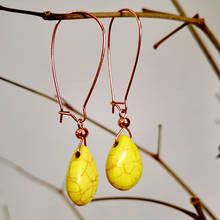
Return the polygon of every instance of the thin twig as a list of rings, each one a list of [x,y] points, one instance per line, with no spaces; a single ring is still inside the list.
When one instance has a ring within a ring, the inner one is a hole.
[[[156,154],[159,158],[160,156],[161,147],[162,133],[162,124],[159,124],[158,127],[158,137],[157,150],[157,154]]]
[[[200,219],[202,220],[206,220],[206,218],[202,210],[201,205],[199,198],[193,197],[192,197],[190,201],[191,201],[191,203],[195,208],[198,214]]]
[[[24,169],[13,162],[7,159],[0,156],[0,161],[9,167],[10,167],[16,170],[21,174],[32,181],[52,190],[52,191],[59,192],[60,190],[60,189],[52,184],[49,183],[33,175],[29,172],[25,170]]]
[[[168,207],[172,208],[181,212],[191,217],[196,220],[199,220],[198,216],[194,213],[185,209],[182,208],[173,204],[162,201],[149,198],[135,197],[100,197],[92,200],[92,202],[106,201],[111,200],[133,200],[140,201],[149,202],[162,205]]]
[[[220,52],[220,44],[216,37],[215,36],[205,23],[205,20],[203,20],[203,22],[197,25],[208,37],[209,35],[209,38],[218,51]],[[182,16],[186,17],[186,13],[184,11],[182,7],[178,1],[179,0],[171,0],[174,5],[180,14]],[[190,29],[191,31],[191,28]]]
[[[54,185],[40,178],[35,176],[31,173],[27,171],[20,166],[15,163],[14,162],[9,160],[5,158],[0,156],[0,162],[9,167],[15,170],[21,175],[35,183],[36,183],[44,187],[61,196],[69,207],[71,208],[75,215],[77,215],[78,219],[82,220],[84,219],[79,212],[75,207],[74,205],[70,205],[68,201],[64,198],[65,196],[62,190]]]
[[[201,23],[196,25],[197,26],[208,36],[209,36],[209,38],[219,53],[220,53],[220,44],[217,38],[216,37],[210,29],[205,22],[205,21]]]
[[[0,80],[2,80],[13,85],[26,90],[30,92],[38,95],[52,101],[56,103],[58,103],[57,99],[50,96],[44,93],[38,91],[31,88],[18,83],[13,81],[0,76]],[[115,133],[111,130],[109,129],[105,126],[100,124],[94,120],[88,117],[87,116],[87,120],[103,129],[111,134],[115,135]],[[63,103],[63,107],[64,106],[68,109],[81,116],[83,116],[83,114],[71,106],[66,100],[62,98]]]
[[[198,44],[208,60],[216,74],[219,80],[220,78],[220,70],[214,59],[203,41],[193,26],[189,24],[188,26],[190,31],[196,40]],[[198,25],[203,32],[206,33],[207,36],[209,36],[209,38],[218,51],[219,53],[220,51],[220,45],[217,39],[207,26],[204,21],[203,23]],[[186,16],[186,15],[183,9],[179,3],[178,0],[172,0],[173,3],[176,8],[179,12],[181,16]]]
[[[40,17],[46,20],[56,20],[77,19],[83,19],[89,18],[91,17],[87,16],[80,14],[74,14],[70,13],[62,14],[53,13],[49,11],[43,12],[36,12],[11,8],[5,7],[1,5],[0,6],[0,10],[6,11],[9,12],[18,13],[36,16]],[[173,14],[156,12],[157,11],[149,10],[152,12],[136,12],[136,13],[139,17],[158,18],[175,20],[180,21],[188,22],[190,23],[199,25],[199,24],[203,23],[204,19],[200,19],[188,18],[184,17]],[[98,18],[103,18],[122,17],[132,17],[134,16],[130,14],[132,13],[122,12],[124,13],[116,12],[96,12],[90,13]]]
[[[156,43],[153,45],[153,48],[156,49],[166,40],[182,29],[190,23],[186,22],[184,23],[171,32]],[[194,17],[193,15],[193,18],[198,18],[198,14],[197,13]]]
[[[153,45],[153,48],[156,49],[166,40],[176,33],[183,28],[189,24],[186,22],[185,23],[181,25],[167,35]]]
[[[23,85],[19,83],[15,82],[0,76],[0,80],[4,81],[10,84],[14,85],[18,87],[26,90],[30,92],[38,95],[45,98],[50,100],[54,102],[58,102],[56,101],[58,100],[52,97],[50,97],[50,96],[38,91],[31,88]]]
[[[159,163],[173,178],[192,196],[195,196],[196,198],[196,195],[186,184],[172,169],[167,165],[167,163],[160,158],[157,159]]]
[[[218,149],[219,153],[216,157],[216,158],[220,158],[220,146],[219,144]],[[219,122],[219,124],[220,124],[220,123]]]
[[[52,101],[56,103],[58,103],[57,99],[50,96],[46,94],[33,89],[29,87],[25,86],[21,84],[5,78],[0,76],[0,80],[2,80],[13,85],[28,91],[34,94],[36,94],[47,99]],[[69,110],[71,110],[77,114],[83,116],[78,110],[72,108]],[[69,108],[69,106],[64,103],[62,104],[67,108]]]
[[[164,161],[155,154],[140,146],[136,145],[141,151],[148,155],[152,158],[156,160],[173,178],[182,186],[184,190],[188,192],[191,196],[199,198],[190,188],[190,187],[186,185],[186,184]],[[97,126],[101,128],[107,132],[115,136],[116,134],[115,132],[96,121],[90,118],[87,118],[87,120],[93,123]],[[218,220],[209,208],[200,200],[201,203],[203,207],[212,218],[214,220]],[[77,114],[79,113],[69,104],[65,103],[64,103],[67,108],[68,108]],[[26,86],[19,86],[19,84],[18,83],[14,83],[12,84],[23,88],[24,90]],[[41,96],[41,94],[42,93],[38,92],[36,94],[40,95]],[[42,97],[47,98],[47,95],[42,96]],[[36,90],[31,90],[31,92],[36,93],[33,91],[35,91]],[[10,80],[7,80],[8,83],[10,83]],[[1,80],[4,77],[0,77]],[[50,101],[52,99],[54,99],[50,97]],[[82,113],[78,114],[80,115],[82,116]],[[30,91],[29,88],[28,91]]]
[[[153,10],[146,8],[142,8],[142,12],[152,13],[156,14],[154,13],[159,14],[164,14],[169,15],[169,13],[155,10]]]

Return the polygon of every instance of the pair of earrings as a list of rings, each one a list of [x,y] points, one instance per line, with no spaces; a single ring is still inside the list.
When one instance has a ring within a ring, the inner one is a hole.
[[[57,96],[60,109],[59,113],[61,123],[64,115],[72,117],[76,121],[78,128],[75,133],[76,137],[81,140],[72,156],[66,175],[66,190],[69,197],[76,205],[83,206],[90,202],[96,192],[98,184],[98,172],[93,158],[88,148],[87,149],[86,139],[89,133],[87,129],[84,127],[84,123],[87,119],[86,106],[88,102],[97,81],[104,58],[105,48],[105,31],[101,22],[93,15],[84,11],[74,11],[73,14],[80,14],[95,19],[102,31],[102,48],[100,60],[92,85],[83,105],[83,118],[78,118],[69,111],[64,111],[57,80],[54,59],[54,50],[55,36],[59,23],[60,25],[61,19],[57,22],[54,28],[51,44],[51,54],[52,72]],[[127,99],[128,95],[134,75],[139,55],[141,42],[141,24],[139,19],[135,12],[129,9],[121,9],[119,12],[127,11],[134,15],[137,21],[139,36],[137,53],[128,87],[125,94],[124,101],[122,102],[118,102],[114,101],[114,96],[110,63],[110,37],[111,29],[114,18],[111,19],[109,27],[107,52],[108,58],[108,68],[112,100],[111,102],[112,108],[112,113],[114,113],[115,106],[119,112],[119,117],[118,124],[120,129],[115,138],[114,144],[112,146],[106,162],[106,175],[111,185],[120,190],[128,190],[134,186],[140,179],[142,172],[142,162],[140,154],[137,148],[131,139],[132,135],[128,127],[130,125],[130,121],[127,117]],[[121,134],[124,129],[129,133],[129,137]]]

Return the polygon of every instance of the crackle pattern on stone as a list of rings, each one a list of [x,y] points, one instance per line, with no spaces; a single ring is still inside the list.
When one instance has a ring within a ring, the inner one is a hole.
[[[115,148],[114,143],[109,153],[106,164],[106,174],[109,181],[111,185],[120,190],[128,190],[137,184],[137,183],[141,177],[142,173],[142,161],[141,156],[136,146],[131,140],[130,138],[125,135],[122,135],[118,137],[118,144]]]
[[[66,177],[66,189],[68,194],[70,198],[76,205],[81,206],[85,205],[91,201],[96,192],[98,183],[98,174],[95,162],[89,150],[86,146],[82,145],[81,144],[80,153],[80,157],[78,158],[77,159],[75,155],[76,151],[74,153],[69,164]]]

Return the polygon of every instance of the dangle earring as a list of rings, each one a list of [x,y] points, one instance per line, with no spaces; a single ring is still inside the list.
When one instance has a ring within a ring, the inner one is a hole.
[[[105,50],[105,33],[104,28],[101,22],[93,15],[87,12],[83,11],[74,11],[73,14],[82,14],[87,17],[95,19],[99,25],[102,31],[102,48],[100,60],[98,68],[91,87],[83,105],[83,118],[78,118],[69,111],[64,111],[57,80],[54,59],[54,48],[55,36],[59,23],[60,25],[61,19],[57,22],[54,28],[51,44],[51,53],[52,73],[59,105],[60,109],[59,113],[60,115],[60,122],[61,124],[64,115],[72,117],[76,121],[78,128],[75,133],[76,137],[80,140],[78,146],[73,154],[69,164],[66,176],[66,190],[69,197],[76,205],[81,206],[85,205],[91,201],[96,192],[98,183],[98,175],[96,165],[92,156],[88,148],[87,149],[86,139],[88,135],[88,131],[83,124],[87,118],[86,110],[86,106],[88,102],[97,81],[103,61]]]
[[[112,78],[110,60],[110,43],[111,29],[114,18],[112,18],[109,25],[108,40],[107,54],[108,64],[108,68],[110,83],[111,95],[112,99],[111,103],[112,107],[112,112],[113,114],[116,106],[119,112],[119,117],[118,124],[120,129],[115,138],[115,141],[108,155],[106,163],[106,174],[109,181],[111,185],[120,190],[128,190],[132,188],[138,182],[141,177],[142,173],[142,161],[141,156],[136,146],[131,139],[132,135],[129,129],[130,121],[127,117],[127,99],[128,95],[134,75],[139,55],[141,42],[141,24],[140,20],[134,11],[127,9],[122,9],[118,11],[120,12],[127,11],[134,15],[137,21],[139,34],[138,37],[138,45],[136,57],[131,76],[124,98],[124,102],[115,102],[114,95],[112,83]],[[128,132],[129,136],[125,135],[120,135],[124,129]]]

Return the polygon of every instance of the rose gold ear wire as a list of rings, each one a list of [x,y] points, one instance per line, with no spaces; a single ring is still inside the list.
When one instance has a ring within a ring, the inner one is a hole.
[[[104,57],[105,49],[105,32],[104,28],[102,24],[98,19],[97,17],[85,11],[75,11],[71,13],[74,14],[83,14],[84,16],[93,18],[99,25],[102,31],[102,48],[100,60],[92,85],[86,98],[83,105],[83,118],[78,118],[70,112],[68,111],[64,111],[59,89],[56,73],[54,58],[54,49],[55,37],[58,26],[60,24],[61,20],[58,21],[55,26],[54,29],[52,37],[51,46],[51,57],[52,71],[54,83],[60,109],[59,113],[60,115],[60,123],[62,123],[63,115],[66,115],[71,117],[77,122],[78,128],[75,133],[76,137],[80,139],[80,141],[79,145],[77,149],[78,157],[80,154],[80,145],[81,147],[83,140],[86,147],[86,138],[88,135],[88,131],[87,129],[83,127],[83,123],[87,118],[86,110],[86,106],[88,102],[94,88],[100,72]]]
[[[114,109],[116,106],[119,112],[119,119],[118,124],[121,128],[117,134],[115,138],[115,144],[117,144],[117,139],[118,137],[125,128],[129,134],[130,138],[132,138],[132,135],[128,127],[130,124],[130,120],[126,117],[127,115],[127,99],[128,95],[131,85],[133,79],[137,64],[139,56],[141,43],[141,37],[142,39],[141,30],[141,23],[139,18],[135,12],[133,10],[125,8],[118,11],[121,13],[124,11],[127,11],[134,15],[136,19],[138,26],[138,44],[136,56],[129,83],[124,97],[124,101],[122,102],[116,102],[114,99],[114,95],[112,79],[111,66],[110,46],[110,41],[112,24],[114,20],[114,16],[111,20],[109,25],[108,36],[107,56],[108,64],[108,69],[110,84],[111,93],[112,101],[111,103],[112,107],[112,113],[114,113]],[[123,105],[124,107],[125,108],[121,108],[120,105]]]

